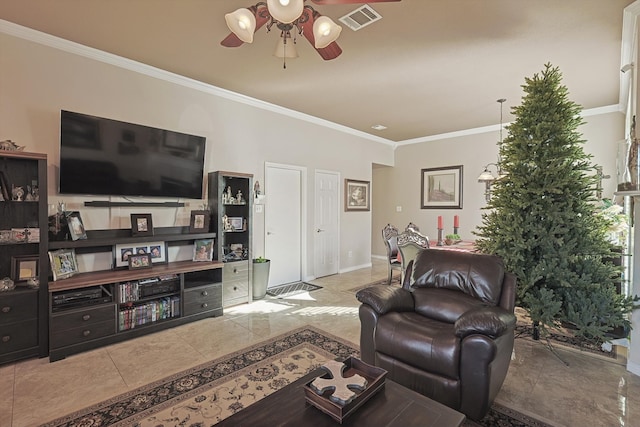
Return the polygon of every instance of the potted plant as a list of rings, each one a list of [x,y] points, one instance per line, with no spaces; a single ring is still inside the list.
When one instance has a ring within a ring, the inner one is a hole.
[[[461,241],[461,238],[459,234],[447,234],[446,236],[445,234],[445,239],[444,241],[446,245],[452,245],[457,243]]]
[[[270,264],[270,260],[260,256],[253,259],[253,273],[252,280],[253,300],[261,299],[265,297],[267,289],[269,278]]]

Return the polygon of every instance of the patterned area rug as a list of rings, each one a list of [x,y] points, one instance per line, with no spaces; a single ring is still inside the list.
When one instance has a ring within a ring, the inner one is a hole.
[[[175,426],[196,427],[211,426],[316,369],[326,361],[334,359],[343,360],[352,355],[359,356],[358,350],[350,343],[311,326],[306,326],[251,347],[190,369],[45,424],[41,427],[104,426],[166,427]],[[489,413],[480,423],[466,421],[464,426],[473,427],[481,426],[524,427],[552,427],[547,424],[495,403]],[[326,416],[319,412],[317,416]]]
[[[270,288],[267,290],[266,294],[275,297],[280,298],[284,298],[299,294],[316,290],[323,288],[320,286],[304,282],[298,282],[296,283],[282,285]]]

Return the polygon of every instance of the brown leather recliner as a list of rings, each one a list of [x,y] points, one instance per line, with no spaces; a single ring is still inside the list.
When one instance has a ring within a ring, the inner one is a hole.
[[[361,304],[359,311],[361,326],[360,348],[362,361],[388,370],[388,378],[463,413],[471,419],[479,420],[485,416],[502,385],[508,370],[514,343],[514,331],[516,320],[514,313],[516,277],[505,271],[502,260],[496,256],[435,249],[426,249],[419,252],[415,259],[407,268],[402,288],[374,286],[360,290],[356,295]]]

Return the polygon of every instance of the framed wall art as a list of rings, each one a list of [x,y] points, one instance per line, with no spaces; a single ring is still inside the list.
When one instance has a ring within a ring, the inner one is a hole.
[[[348,179],[345,179],[345,187],[344,192],[345,198],[344,203],[345,211],[370,211],[370,181],[364,181]]]
[[[153,229],[152,214],[131,214],[132,236],[153,236]]]
[[[426,168],[421,170],[421,209],[462,209],[462,189],[463,165],[454,166],[431,168]]]
[[[129,268],[129,258],[134,255],[150,255],[152,265],[153,264],[162,264],[167,263],[167,246],[166,242],[153,242],[149,243],[137,243],[117,244],[113,246],[114,264],[116,268]]]
[[[62,279],[68,278],[79,272],[74,249],[61,249],[59,250],[48,252],[54,281]]]

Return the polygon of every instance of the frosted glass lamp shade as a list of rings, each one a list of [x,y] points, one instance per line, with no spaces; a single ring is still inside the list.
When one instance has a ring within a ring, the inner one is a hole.
[[[229,29],[241,40],[246,43],[252,43],[254,34],[256,27],[256,19],[254,14],[251,10],[244,8],[240,8],[233,12],[225,15],[225,20]]]
[[[267,7],[270,15],[276,20],[285,24],[291,23],[300,17],[303,11],[304,0],[267,0]]]
[[[315,41],[315,46],[317,49],[326,47],[337,39],[341,33],[342,27],[338,25],[328,17],[322,16],[315,20],[313,26],[313,30]]]
[[[491,182],[495,180],[495,178],[491,172],[486,169],[479,175],[477,180],[480,182]]]
[[[285,45],[284,41],[284,37],[280,37],[278,40],[275,51],[274,51],[273,55],[279,58],[289,58],[291,59],[296,58],[299,56],[296,48],[294,43],[289,39]]]

